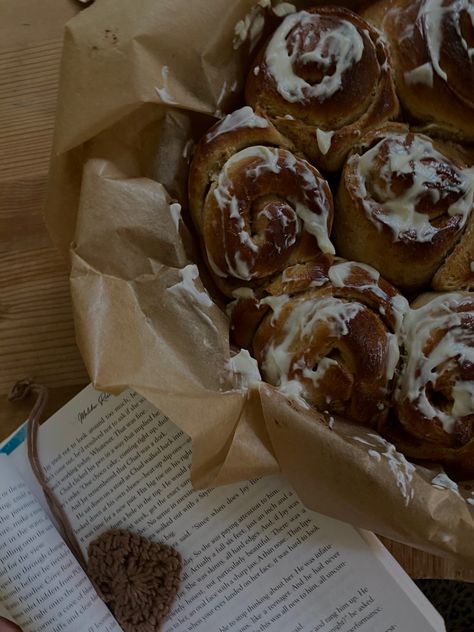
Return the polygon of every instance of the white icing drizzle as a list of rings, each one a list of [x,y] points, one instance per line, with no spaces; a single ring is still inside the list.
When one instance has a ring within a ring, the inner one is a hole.
[[[178,203],[172,203],[169,207],[171,217],[175,226],[177,232],[179,232],[179,224],[181,220],[181,212],[182,208],[180,204]]]
[[[394,376],[400,357],[399,340],[397,334],[387,333],[388,345],[387,361],[387,365],[386,374],[387,380],[391,380]]]
[[[244,260],[240,252],[236,251],[234,258],[234,264],[230,261],[227,254],[225,256],[227,265],[229,270],[233,276],[239,279],[244,280],[250,281],[253,277],[249,264]]]
[[[325,131],[321,129],[317,128],[316,133],[317,143],[321,154],[326,155],[329,151],[331,147],[332,140],[333,134],[334,136],[334,131]]]
[[[232,291],[232,296],[237,299],[241,299],[254,298],[255,295],[253,289],[248,287],[240,287]]]
[[[190,157],[194,146],[194,141],[193,139],[189,139],[186,143],[184,147],[182,152],[182,156],[185,160],[189,160]]]
[[[456,384],[452,387],[453,402],[452,413],[453,417],[461,417],[469,415],[474,412],[474,382],[463,381]]]
[[[247,40],[250,42],[250,51],[254,48],[261,36],[265,23],[264,10],[271,7],[271,0],[259,0],[251,9],[244,18],[238,21],[234,28],[233,48],[236,50],[242,46]]]
[[[341,263],[335,264],[330,267],[328,273],[329,278],[333,286],[340,288],[345,286],[354,270],[358,268],[367,272],[374,285],[373,289],[381,291],[377,285],[380,278],[380,273],[375,268],[363,263],[343,262]],[[368,286],[358,286],[364,288]],[[371,290],[373,285],[370,285]]]
[[[227,363],[228,370],[231,371],[238,380],[240,389],[246,390],[251,386],[261,382],[261,377],[257,361],[251,356],[247,350],[242,349],[239,353],[232,357]]]
[[[318,363],[317,367],[315,371],[307,367],[303,367],[303,377],[310,378],[315,386],[318,386],[320,381],[323,379],[327,371],[332,367],[337,367],[338,363],[331,358],[327,357],[323,357]]]
[[[300,53],[295,45],[292,55],[288,51],[288,36],[294,27],[310,25],[313,29],[317,30],[320,23],[320,16],[304,11],[286,17],[274,34],[267,47],[265,60],[268,71],[275,81],[277,90],[282,97],[289,102],[304,101],[309,98],[315,98],[323,101],[336,93],[342,86],[342,75],[361,60],[364,48],[364,42],[357,28],[351,23],[343,19],[331,30],[325,30],[319,33],[319,40],[312,51]],[[302,64],[315,62],[328,70],[319,83],[311,84],[294,73],[293,66],[294,62],[297,56]],[[329,75],[330,68],[335,62],[336,66]]]
[[[388,442],[380,436],[373,433],[368,433],[367,437],[373,440],[371,442],[359,437],[353,437],[354,440],[362,444],[370,447],[368,454],[377,461],[381,462],[382,457],[386,460],[394,479],[401,494],[405,500],[407,506],[414,496],[414,490],[412,486],[412,482],[415,471],[414,465],[407,461],[403,454],[399,453],[396,449],[394,445]],[[377,458],[374,453],[380,455]]]
[[[304,397],[304,385],[298,380],[288,378],[291,369],[297,368],[293,363],[295,348],[301,348],[302,341],[310,341],[315,328],[322,323],[329,327],[331,336],[340,337],[348,335],[348,324],[364,307],[358,303],[350,303],[334,297],[324,297],[315,299],[309,298],[297,301],[292,310],[288,314],[282,328],[283,338],[279,343],[270,343],[265,350],[265,356],[263,364],[264,373],[268,381],[287,393],[289,389],[293,393],[298,390],[298,395]],[[310,371],[312,380],[321,378],[317,371]],[[277,304],[277,309],[281,308],[281,304]],[[325,364],[325,371],[330,364]],[[305,373],[305,378],[310,375]],[[298,368],[303,369],[303,365]]]
[[[408,85],[416,84],[420,84],[425,85],[431,88],[433,87],[433,68],[430,62],[425,63],[411,70],[404,73],[404,79]]]
[[[461,31],[461,22],[460,17],[462,12],[466,12],[474,27],[474,8],[471,0],[456,0],[447,4],[442,0],[424,0],[418,13],[417,20],[421,22],[423,26],[423,30],[430,57],[431,64],[434,71],[443,81],[449,81],[446,71],[441,66],[440,56],[442,48],[447,44],[443,40],[443,23],[446,19],[451,21],[457,32],[461,43],[471,60],[474,55],[474,48],[470,48]]]
[[[272,319],[272,323],[276,321],[279,317],[282,309],[289,301],[289,296],[285,294],[277,296],[268,296],[260,300],[260,304],[267,305],[272,309],[273,313]]]
[[[391,300],[396,320],[395,332],[398,333],[400,332],[405,318],[409,310],[409,304],[407,300],[404,296],[398,294],[391,298]]]
[[[450,490],[458,494],[459,494],[459,489],[458,485],[443,472],[440,472],[432,479],[431,484],[435,488],[443,490]]]
[[[245,177],[251,179],[257,179],[262,173],[271,172],[277,174],[282,170],[279,161],[281,156],[285,156],[284,165],[286,169],[293,170],[296,175],[303,180],[302,189],[304,201],[288,195],[287,199],[297,217],[304,225],[304,229],[315,237],[322,252],[334,254],[334,247],[329,238],[327,224],[329,209],[321,188],[322,181],[316,179],[315,175],[307,165],[302,161],[297,162],[296,158],[289,152],[265,146],[251,146],[240,151],[230,157],[224,165],[218,177],[213,193],[218,206],[223,213],[228,212],[230,217],[237,222],[241,243],[256,255],[258,248],[245,228],[245,221],[241,213],[238,198],[231,192],[232,186],[232,180],[229,172],[238,164],[248,162],[243,168]],[[228,271],[237,278],[247,281],[253,278],[252,265],[242,258],[241,254],[237,251],[234,262],[225,254]],[[215,271],[219,270],[219,276],[225,275],[213,262],[208,250],[208,256],[211,268]],[[320,212],[313,212],[307,207],[310,202],[315,202]],[[289,220],[281,213],[281,222],[285,223]],[[290,246],[295,241],[291,241],[286,244]]]
[[[394,319],[395,319],[394,328],[395,333],[399,334],[405,315],[409,308],[409,304],[406,298],[402,294],[397,294],[390,296],[381,289],[378,284],[380,277],[379,272],[374,268],[366,264],[357,262],[342,262],[331,266],[328,272],[328,276],[333,286],[337,288],[345,287],[349,282],[351,275],[356,268],[363,269],[369,276],[372,283],[361,284],[357,284],[358,289],[362,291],[369,290],[383,300],[391,303]],[[379,312],[385,316],[385,309],[380,307]]]
[[[274,14],[279,17],[284,17],[288,15],[296,12],[296,8],[293,4],[286,2],[281,2],[272,8]]]
[[[381,454],[377,451],[372,449],[368,449],[368,454],[378,462],[380,462],[382,458]]]
[[[177,103],[173,98],[169,92],[168,88],[169,78],[169,69],[166,65],[162,67],[161,73],[162,79],[162,84],[163,84],[161,88],[155,87],[155,89],[158,95],[163,102],[170,105],[176,105]]]
[[[418,14],[417,19],[423,22],[427,46],[430,53],[431,61],[434,70],[442,79],[446,81],[448,77],[445,71],[440,67],[440,56],[442,37],[442,29],[441,27],[443,18],[447,13],[453,11],[448,7],[443,7],[444,0],[425,0],[421,6]]]
[[[448,293],[437,296],[421,307],[410,310],[405,319],[404,332],[407,359],[406,366],[401,379],[397,399],[402,401],[406,398],[415,405],[428,421],[438,420],[446,433],[453,433],[459,417],[474,414],[474,381],[458,380],[451,390],[453,402],[451,413],[435,408],[428,396],[427,387],[434,384],[446,365],[453,366],[457,361],[474,363],[474,330],[462,326],[462,318],[466,316],[466,312],[460,313],[454,311],[455,307],[472,300],[468,295],[461,293]],[[446,332],[426,357],[423,348],[430,339],[433,331],[446,330]]]
[[[169,287],[168,290],[173,293],[181,293],[191,297],[199,304],[205,307],[210,307],[214,304],[204,288],[200,291],[196,286],[195,282],[199,277],[199,270],[195,264],[190,264],[179,270],[179,271],[183,280]]]
[[[245,128],[268,128],[269,125],[266,119],[256,114],[250,106],[245,106],[229,114],[212,129],[206,136],[206,141],[210,142],[220,135],[240,129]]]
[[[430,223],[429,215],[416,211],[416,205],[421,195],[430,195],[434,204],[441,198],[455,191],[460,197],[446,209],[449,216],[462,215],[461,229],[474,206],[474,168],[455,170],[460,184],[449,187],[441,185],[440,180],[443,176],[437,175],[436,164],[422,159],[429,157],[440,163],[445,163],[449,160],[435,149],[429,139],[415,135],[409,148],[404,142],[405,134],[391,134],[391,152],[389,158],[378,171],[378,175],[387,183],[387,187],[375,191],[383,202],[376,202],[369,196],[365,183],[374,168],[374,162],[381,147],[387,139],[382,138],[378,143],[361,155],[355,154],[350,158],[349,163],[354,170],[358,191],[368,215],[375,224],[381,222],[390,227],[397,242],[408,233],[415,236],[417,242],[427,242],[432,240],[438,229]],[[393,173],[407,174],[411,173],[413,177],[412,185],[401,195],[397,196],[389,186]]]

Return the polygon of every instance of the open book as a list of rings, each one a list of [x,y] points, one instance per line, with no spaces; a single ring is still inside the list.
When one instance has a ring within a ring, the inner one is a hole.
[[[50,484],[68,515],[85,554],[89,542],[109,527],[121,527],[178,548],[184,564],[181,588],[162,630],[182,632],[423,632],[445,630],[441,617],[374,536],[305,509],[282,477],[271,477],[205,491],[193,491],[189,478],[191,441],[169,420],[139,395],[129,390],[116,398],[88,387],[40,428],[39,453]],[[18,623],[25,632],[121,632],[118,625],[53,526],[45,501],[26,460],[25,426],[3,444],[0,457],[0,614]]]

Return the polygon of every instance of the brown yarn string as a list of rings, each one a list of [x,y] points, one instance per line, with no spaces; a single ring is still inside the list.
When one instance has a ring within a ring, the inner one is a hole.
[[[92,582],[102,600],[106,603],[125,632],[157,632],[168,614],[179,588],[182,566],[181,556],[176,550],[165,544],[152,542],[144,537],[119,529],[110,529],[88,544],[88,564],[82,553],[81,548],[67,516],[48,484],[38,453],[38,427],[48,399],[47,387],[33,383],[29,378],[16,383],[9,395],[9,401],[16,401],[33,394],[37,398],[28,418],[27,444],[29,461],[36,478],[42,489],[51,512],[55,519],[65,542]]]
[[[24,379],[17,382],[7,398],[11,401],[17,401],[25,398],[31,394],[36,395],[36,400],[28,417],[27,425],[27,449],[29,462],[37,480],[45,496],[49,508],[58,526],[64,540],[83,569],[87,572],[87,565],[75,535],[72,529],[68,518],[48,484],[38,454],[37,440],[39,424],[48,400],[48,391],[45,386],[33,383],[30,379]]]

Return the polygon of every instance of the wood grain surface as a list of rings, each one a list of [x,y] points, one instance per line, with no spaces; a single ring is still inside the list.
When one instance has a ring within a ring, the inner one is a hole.
[[[44,200],[49,157],[51,150],[62,41],[63,26],[82,6],[72,0],[41,0],[41,8],[36,0],[0,0],[0,439],[6,438],[25,419],[31,402],[8,403],[7,395],[16,380],[27,375],[48,386],[50,393],[47,415],[52,414],[88,383],[88,378],[75,342],[67,270],[64,262],[51,244],[40,213]],[[452,563],[384,539],[386,545],[412,577],[459,578],[474,581],[474,571],[455,567]]]

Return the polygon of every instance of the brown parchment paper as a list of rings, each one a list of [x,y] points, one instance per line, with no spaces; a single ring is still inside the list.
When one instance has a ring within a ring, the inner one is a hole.
[[[78,343],[95,387],[115,392],[130,386],[145,396],[193,438],[193,483],[200,488],[283,471],[307,507],[431,552],[450,556],[459,563],[474,565],[474,520],[469,485],[439,489],[431,481],[441,470],[409,465],[389,444],[369,431],[337,419],[331,429],[322,417],[291,402],[274,388],[261,382],[247,389],[229,368],[228,319],[201,264],[193,235],[186,225],[186,178],[191,145],[220,115],[241,105],[243,83],[257,40],[251,25],[264,23],[263,35],[278,23],[268,0],[156,0],[99,0],[68,23],[66,28],[54,149],[46,210],[46,222],[57,245],[71,260],[71,284]],[[184,207],[181,221],[169,206],[176,201]],[[254,35],[240,41],[235,30],[240,23],[240,33]],[[299,1],[298,8],[310,5]]]

